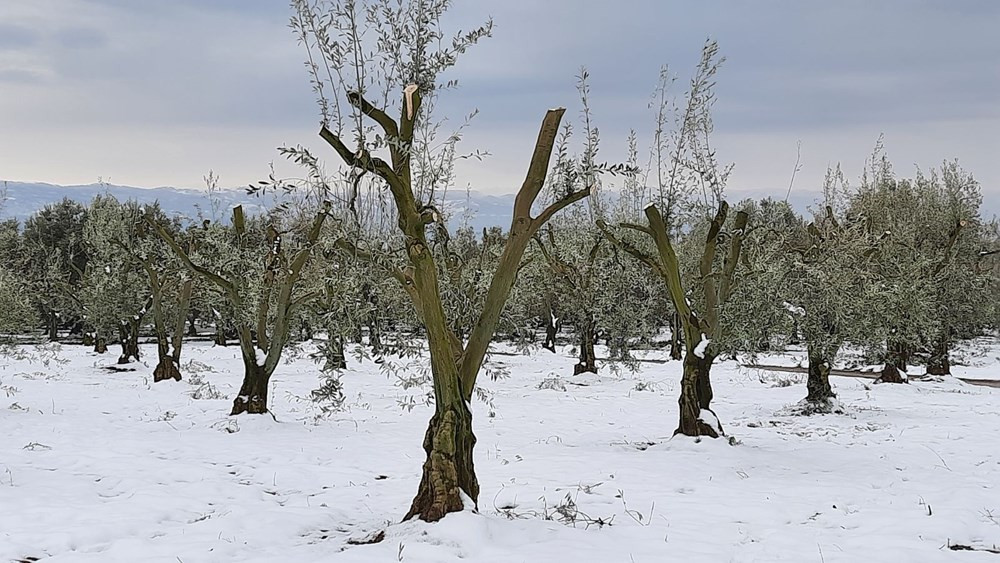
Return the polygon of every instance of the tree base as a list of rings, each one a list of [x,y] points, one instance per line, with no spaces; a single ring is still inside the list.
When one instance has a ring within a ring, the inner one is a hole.
[[[875,381],[876,384],[883,383],[895,383],[897,384],[908,383],[908,380],[904,372],[900,371],[897,367],[891,364],[886,364],[883,369],[880,376]]]
[[[233,416],[241,414],[265,414],[269,412],[267,407],[268,389],[269,378],[264,376],[263,367],[248,364],[242,385],[238,396],[234,399],[233,406],[230,414]]]
[[[579,363],[574,365],[573,376],[579,375],[585,373],[590,373],[597,374],[598,372],[596,366],[592,364]]]
[[[926,371],[927,375],[942,376],[951,375],[950,370],[950,363],[947,357],[942,358],[940,357],[931,357],[928,362]]]
[[[153,379],[154,383],[171,379],[177,381],[181,381],[182,377],[177,365],[174,361],[172,357],[165,357],[160,360],[153,372]]]
[[[815,399],[806,398],[794,405],[782,410],[780,414],[786,414],[796,416],[807,416],[829,414],[846,414],[844,406],[834,397],[825,397],[827,398]]]
[[[458,406],[434,413],[423,441],[427,456],[417,494],[404,520],[416,517],[427,522],[436,522],[450,513],[464,510],[469,499],[476,507],[479,491],[479,485],[474,471],[473,452],[476,440],[472,430],[472,415],[463,402]]]
[[[674,436],[678,434],[695,437],[699,437],[718,438],[725,435],[717,416],[711,409],[701,409],[699,415],[695,418],[683,416],[679,426],[675,431]]]
[[[265,397],[257,396],[253,396],[249,397],[241,395],[234,399],[233,406],[230,415],[233,416],[243,414],[265,414],[269,412],[267,408]]]

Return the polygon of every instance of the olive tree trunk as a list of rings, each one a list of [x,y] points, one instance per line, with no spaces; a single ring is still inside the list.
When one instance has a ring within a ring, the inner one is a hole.
[[[266,372],[265,367],[258,364],[255,358],[243,355],[244,369],[244,378],[237,396],[234,400],[230,415],[249,414],[264,414],[268,412],[268,395],[270,374]]]
[[[577,328],[578,336],[580,340],[579,361],[574,367],[574,375],[578,375],[584,373],[598,373],[596,365],[596,356],[594,348],[596,336],[595,333],[595,323],[591,315],[587,315]]]
[[[556,351],[556,339],[560,325],[560,319],[557,315],[556,307],[552,304],[551,299],[546,299],[545,337],[543,348],[555,353]]]
[[[122,322],[119,328],[120,343],[122,352],[117,362],[119,364],[126,364],[133,360],[138,361],[140,358],[139,341],[139,329],[140,319],[134,318]]]
[[[716,438],[724,434],[721,425],[710,404],[713,397],[710,380],[710,372],[714,358],[706,354],[704,358],[690,352],[685,355],[683,365],[684,369],[681,384],[681,391],[679,399],[679,425],[673,434],[682,434],[688,436],[704,436]]]
[[[682,359],[683,341],[682,339],[683,329],[680,316],[677,312],[674,312],[671,317],[671,330],[670,353],[671,359],[676,360]]]
[[[932,349],[931,355],[927,364],[927,374],[940,376],[950,375],[950,362],[949,355],[950,341],[947,330],[942,335],[937,338]]]
[[[910,352],[909,346],[903,342],[895,340],[889,340],[887,343],[887,352],[886,361],[882,371],[876,382],[881,383],[906,383],[909,381],[903,375],[906,371],[909,362]]]
[[[818,350],[813,346],[808,346],[808,360],[807,391],[806,401],[818,405],[827,403],[836,396],[832,389],[829,379],[832,355],[828,355]]]

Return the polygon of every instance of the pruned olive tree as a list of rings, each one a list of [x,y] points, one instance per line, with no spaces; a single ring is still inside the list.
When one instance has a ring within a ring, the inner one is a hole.
[[[646,224],[624,222],[613,228],[602,221],[598,224],[610,242],[653,270],[667,286],[672,304],[680,317],[685,349],[679,406],[679,424],[675,434],[715,437],[725,434],[711,406],[713,395],[709,372],[719,351],[711,343],[729,329],[721,321],[722,310],[732,298],[748,217],[746,211],[738,211],[730,218],[730,208],[723,198],[725,184],[731,167],[719,165],[709,141],[712,130],[711,107],[714,103],[713,78],[722,61],[716,43],[709,41],[704,48],[687,96],[683,134],[685,141],[674,155],[677,168],[689,171],[676,184],[692,182],[693,186],[674,192],[678,197],[688,193],[688,205],[704,214],[686,236],[696,253],[696,270],[694,275],[684,276],[682,262],[675,247],[676,237],[660,210],[658,194],[650,194],[651,203],[644,208]]]
[[[465,342],[456,336],[444,311],[438,267],[426,230],[441,219],[434,202],[441,189],[439,156],[432,141],[436,125],[431,116],[437,98],[439,74],[454,65],[458,56],[491,32],[491,23],[470,32],[456,34],[450,44],[443,40],[440,21],[450,4],[447,0],[332,4],[297,0],[292,24],[309,53],[309,64],[323,119],[320,134],[357,178],[366,174],[388,189],[396,215],[403,260],[386,264],[389,274],[401,284],[425,328],[430,356],[435,406],[423,443],[427,455],[416,497],[405,517],[435,521],[478,501],[479,487],[473,464],[474,435],[469,400],[526,248],[539,228],[561,209],[590,195],[588,189],[567,193],[534,215],[532,207],[544,187],[548,163],[564,109],[550,110],[543,119],[524,182],[516,196],[509,233],[479,315]],[[353,131],[344,131],[348,111],[353,111]],[[342,34],[346,41],[332,41],[333,34]],[[373,41],[374,48],[363,42],[363,36]]]
[[[131,201],[122,206],[131,227],[115,242],[131,259],[131,266],[145,277],[149,294],[148,303],[157,344],[157,360],[153,373],[153,381],[181,380],[180,366],[181,356],[191,302],[194,292],[194,277],[176,257],[170,249],[149,225],[159,225],[166,229],[175,240],[185,240],[186,249],[189,255],[193,253],[193,239],[184,236],[178,222],[168,220],[158,204],[140,206]]]
[[[331,209],[331,203],[326,199],[303,210],[306,221],[282,222],[280,214],[272,213],[266,217],[246,218],[241,205],[234,208],[231,228],[215,228],[198,246],[218,246],[215,253],[226,257],[226,268],[210,269],[196,262],[197,254],[193,257],[162,224],[150,221],[151,226],[190,271],[204,279],[219,291],[236,314],[235,324],[244,366],[244,378],[239,392],[233,403],[231,415],[268,413],[269,380],[278,364],[289,337],[290,324],[295,309],[316,296],[312,291],[301,292],[300,280],[303,269],[310,259]]]

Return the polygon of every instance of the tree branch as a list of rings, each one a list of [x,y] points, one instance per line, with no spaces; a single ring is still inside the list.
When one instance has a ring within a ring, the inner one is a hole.
[[[387,114],[382,110],[376,107],[363,98],[359,92],[349,92],[347,95],[348,102],[357,108],[364,114],[370,117],[381,126],[386,136],[390,140],[398,140],[399,136],[399,129],[397,123]]]
[[[551,217],[564,208],[591,195],[591,188],[588,187],[568,194],[550,205],[539,214],[538,217],[532,220],[532,228],[536,230],[548,221]]]
[[[543,120],[524,182],[515,199],[514,209],[511,229],[512,233],[517,232],[516,228],[520,219],[530,223],[531,209],[544,184],[549,162],[561,120],[565,112],[565,108],[557,108],[547,112]]]

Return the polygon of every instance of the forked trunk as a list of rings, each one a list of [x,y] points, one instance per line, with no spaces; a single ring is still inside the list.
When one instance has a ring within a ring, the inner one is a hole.
[[[578,375],[582,373],[597,373],[596,360],[596,355],[594,350],[595,338],[595,324],[591,318],[580,323],[578,329],[580,340],[579,362],[574,367],[574,375]]]
[[[168,355],[164,355],[159,357],[158,363],[153,372],[153,379],[154,383],[171,379],[181,382],[181,376],[178,365],[172,356]]]
[[[676,360],[682,359],[682,353],[683,345],[682,338],[683,328],[679,314],[675,312],[672,316],[671,321],[671,344],[670,355],[671,359]]]
[[[139,323],[136,319],[120,325],[120,343],[122,348],[122,352],[118,360],[117,364],[126,364],[133,360],[138,361],[140,353],[138,341],[139,337]]]
[[[262,366],[257,365],[255,361],[244,358],[245,376],[238,395],[234,400],[231,415],[248,414],[263,414],[268,412],[267,406],[269,377]]]
[[[429,424],[423,444],[427,456],[417,494],[404,520],[416,517],[428,522],[438,521],[449,513],[464,510],[467,501],[475,503],[479,493],[479,486],[474,470],[473,453],[476,440],[472,427],[472,415],[465,402],[460,400],[448,406],[438,407]]]
[[[927,374],[941,376],[950,374],[949,345],[949,339],[946,332],[939,337],[935,343],[930,357],[927,364]]]
[[[153,379],[154,383],[170,379],[181,381],[181,376],[177,363],[173,357],[169,354],[169,349],[168,336],[165,331],[162,316],[158,308],[154,308],[154,327],[156,332],[157,344],[157,355],[158,361],[153,373]]]
[[[681,385],[681,394],[679,399],[680,415],[679,425],[674,434],[681,434],[689,436],[704,436],[716,438],[724,434],[717,417],[710,407],[712,392],[710,380],[710,371],[714,358],[706,354],[704,359],[690,351],[684,356],[684,370]]]

